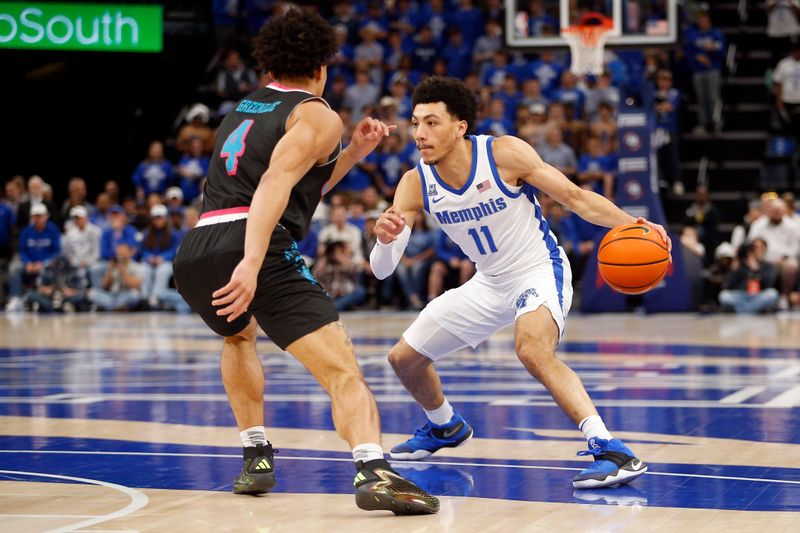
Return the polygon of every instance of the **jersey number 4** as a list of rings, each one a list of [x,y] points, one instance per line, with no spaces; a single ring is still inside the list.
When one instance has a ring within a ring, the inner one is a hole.
[[[235,130],[230,133],[222,147],[220,154],[221,158],[226,159],[226,170],[228,175],[235,175],[237,172],[239,158],[244,152],[246,148],[246,138],[255,120],[249,119],[243,121]]]
[[[496,247],[489,229],[488,226],[481,226],[480,230],[483,234],[486,240],[490,253],[494,253],[498,251]],[[487,253],[480,236],[475,228],[471,228],[468,232],[474,240],[479,253],[482,255],[486,255]]]

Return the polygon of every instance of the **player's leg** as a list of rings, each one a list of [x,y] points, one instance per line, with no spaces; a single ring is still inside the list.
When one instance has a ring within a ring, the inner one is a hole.
[[[242,470],[233,483],[233,492],[239,494],[258,494],[267,492],[276,485],[275,478],[272,446],[267,440],[264,425],[264,372],[256,351],[257,323],[251,316],[248,325],[236,334],[224,337],[221,361],[222,380],[243,442],[244,463]]]
[[[513,312],[508,312],[501,293],[495,291],[479,273],[461,287],[446,292],[429,303],[403,335],[401,340],[390,351],[389,360],[405,387],[420,404],[425,412],[427,421],[417,429],[411,438],[391,449],[391,456],[396,459],[416,460],[425,458],[443,448],[459,446],[467,442],[472,436],[472,429],[464,419],[449,403],[443,393],[440,380],[432,363],[453,352],[471,346],[475,346],[499,328],[509,324],[513,321]]]
[[[404,386],[425,411],[427,422],[417,429],[410,439],[393,447],[390,452],[393,459],[404,460],[417,460],[426,458],[442,448],[450,448],[463,445],[471,439],[473,430],[460,414],[454,410],[443,393],[440,378],[433,365],[435,354],[445,355],[454,351],[465,348],[468,344],[443,328],[438,323],[421,316],[409,329],[395,346],[389,351],[389,361]],[[411,346],[405,339],[407,336],[424,354]]]
[[[578,455],[592,455],[596,460],[573,479],[574,488],[595,488],[626,483],[645,473],[647,468],[622,441],[613,438],[606,428],[578,375],[554,355],[561,335],[554,314],[558,316],[563,328],[563,318],[557,305],[552,302],[538,305],[533,301],[529,306],[534,309],[518,316],[515,327],[515,348],[519,358],[531,375],[546,387],[556,402],[583,432],[589,444],[589,451],[583,451]],[[553,314],[549,306],[558,310]]]
[[[358,471],[354,483],[356,490],[356,504],[364,510],[390,510],[398,514],[426,514],[438,512],[439,501],[403,478],[392,469],[384,458],[381,442],[379,413],[373,396],[366,383],[356,358],[351,338],[342,322],[337,320],[301,337],[287,346],[286,350],[299,360],[319,382],[331,398],[334,425],[338,433],[351,446]]]

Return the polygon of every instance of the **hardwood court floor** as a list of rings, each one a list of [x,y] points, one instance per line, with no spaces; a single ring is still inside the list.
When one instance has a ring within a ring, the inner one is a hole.
[[[327,397],[302,366],[265,339],[258,343],[265,369],[268,437],[280,451],[276,458],[279,484],[274,493],[258,498],[230,495],[230,484],[240,465],[240,445],[218,372],[219,340],[195,317],[153,313],[122,315],[0,315],[0,531],[304,531],[609,531],[799,531],[800,522],[800,314],[763,317],[676,315],[571,315],[559,355],[579,373],[612,432],[623,439],[650,465],[650,472],[627,487],[575,492],[569,480],[587,461],[574,455],[585,446],[583,438],[514,357],[512,331],[502,331],[478,348],[455,354],[438,365],[448,397],[474,427],[476,437],[467,445],[419,463],[397,462],[393,466],[443,500],[439,515],[396,518],[387,513],[362,513],[352,499],[353,468],[347,447],[333,432]],[[423,414],[399,384],[384,355],[415,315],[400,313],[345,314],[366,377],[380,404],[386,449],[406,438],[423,421]]]

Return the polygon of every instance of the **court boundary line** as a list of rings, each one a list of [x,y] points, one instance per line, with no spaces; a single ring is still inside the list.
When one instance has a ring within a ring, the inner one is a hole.
[[[0,453],[52,454],[87,455],[103,455],[161,457],[193,457],[216,458],[241,458],[240,454],[183,453],[177,452],[138,452],[104,451],[58,450],[0,450]],[[446,461],[435,461],[425,462],[389,460],[390,463],[401,465],[434,465],[457,466],[524,469],[539,470],[582,471],[583,467],[568,467],[537,465],[519,465],[495,463],[477,463]],[[788,480],[700,474],[665,472],[655,472],[648,470],[644,475],[650,475],[714,479],[734,481],[743,481],[800,485],[800,480]],[[281,456],[281,460],[314,460],[340,462],[352,462],[352,458],[297,456]],[[0,473],[6,472],[0,469]]]
[[[68,533],[77,531],[85,528],[129,515],[145,507],[149,502],[148,496],[136,489],[113,483],[100,480],[70,476],[37,472],[5,470],[0,470],[0,474],[17,475],[35,477],[40,477],[76,481],[87,484],[105,487],[122,493],[128,496],[131,500],[126,507],[105,515],[100,515],[90,519],[70,525],[48,530],[46,533]]]

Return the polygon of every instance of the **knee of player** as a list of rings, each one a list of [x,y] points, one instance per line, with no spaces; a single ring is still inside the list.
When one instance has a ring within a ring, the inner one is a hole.
[[[257,328],[255,322],[251,321],[245,329],[235,334],[224,338],[224,344],[235,345],[246,343],[254,344],[257,336]]]
[[[517,338],[515,342],[515,346],[516,352],[521,361],[528,366],[539,366],[547,363],[555,358],[555,348],[548,343],[544,339],[529,335],[524,335]]]
[[[366,388],[366,382],[358,367],[341,367],[326,373],[324,380],[321,383],[331,397],[336,397],[341,394],[345,394],[349,396],[353,396],[354,388]]]

